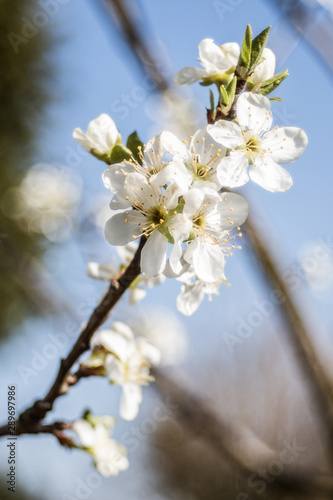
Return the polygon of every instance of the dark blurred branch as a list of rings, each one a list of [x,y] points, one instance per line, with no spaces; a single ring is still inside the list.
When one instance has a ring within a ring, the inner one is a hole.
[[[165,78],[158,69],[155,61],[149,50],[146,46],[140,33],[126,8],[126,3],[122,0],[103,0],[103,2],[115,21],[119,26],[131,49],[140,65],[143,65],[144,72],[151,78],[155,85],[157,90],[162,91],[166,90],[169,85]]]
[[[260,478],[261,470],[264,474],[269,464],[274,463],[281,463],[281,454],[268,446],[264,441],[259,438],[249,429],[232,423],[216,413],[207,402],[182,387],[175,381],[159,371],[155,369],[151,371],[155,377],[157,389],[163,394],[167,395],[169,404],[170,400],[174,408],[174,417],[182,422],[184,426],[193,435],[205,440],[216,453],[230,465],[234,466],[246,476],[254,474]],[[275,476],[274,483],[267,484],[268,488],[278,488],[286,493],[292,491],[303,495],[328,494],[332,497],[333,493],[333,477],[324,475],[316,475],[309,471],[300,470],[295,463],[295,467],[284,465],[283,469],[280,474]]]
[[[112,281],[106,293],[91,315],[86,326],[75,343],[67,357],[61,360],[59,371],[53,384],[49,391],[43,399],[37,401],[20,415],[16,423],[16,435],[28,433],[37,433],[41,432],[41,426],[40,422],[53,407],[55,400],[59,397],[67,393],[69,387],[75,383],[79,378],[74,379],[70,372],[73,366],[84,352],[89,349],[91,337],[95,332],[107,319],[111,310],[117,303],[123,294],[129,287],[132,282],[140,273],[140,259],[142,249],[146,240],[142,237],[138,248],[133,259],[125,271],[119,279]],[[0,436],[8,434],[8,427],[5,425],[0,428]]]
[[[320,58],[321,62],[324,63],[326,69],[330,72],[330,76],[332,76],[333,68],[333,53],[332,49],[333,41],[333,21],[329,14],[323,15],[324,9],[317,1],[312,1],[312,6],[308,2],[304,2],[297,0],[271,0],[274,5],[278,8],[283,15],[284,19],[295,33],[302,36],[316,57],[316,59]]]
[[[333,384],[331,379],[320,359],[316,351],[301,315],[296,306],[290,291],[288,287],[282,279],[279,271],[268,249],[259,234],[256,230],[250,218],[246,222],[243,226],[246,236],[251,246],[252,251],[261,268],[264,277],[280,297],[281,311],[289,327],[291,340],[298,349],[301,354],[300,359],[302,369],[307,374],[311,390],[317,404],[320,415],[324,422],[325,426],[329,433],[329,441],[331,450],[333,450]]]

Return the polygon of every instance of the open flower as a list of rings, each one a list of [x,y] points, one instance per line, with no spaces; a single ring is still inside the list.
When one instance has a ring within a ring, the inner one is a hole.
[[[122,246],[143,235],[148,238],[141,253],[141,270],[148,277],[156,276],[162,272],[165,266],[170,231],[179,217],[179,197],[187,190],[187,186],[182,188],[169,176],[169,172],[163,170],[148,182],[141,174],[133,173],[128,175],[124,187],[124,193],[128,206],[132,206],[134,210],[129,210],[115,215],[107,221],[105,229],[106,240],[111,244]],[[188,234],[190,229],[186,222],[174,236],[178,240],[183,240]],[[164,186],[167,182],[171,183],[164,190]]]
[[[232,193],[223,193],[219,194],[212,190],[194,188],[184,195],[185,204],[183,214],[186,217],[192,222],[192,228],[191,239],[185,251],[184,256],[185,261],[192,265],[196,274],[201,280],[209,282],[214,282],[224,277],[225,256],[230,255],[235,247],[235,236],[233,229],[239,230],[238,226],[244,222],[248,214],[248,205],[243,197]],[[170,264],[172,268],[171,259],[170,258]]]
[[[174,83],[179,86],[184,86],[192,84],[200,80],[206,81],[209,80],[224,83],[230,79],[230,74],[224,74],[234,68],[237,64],[240,52],[240,46],[236,43],[226,43],[220,47],[216,45],[212,39],[207,38],[201,41],[199,45],[199,59],[204,69],[193,67],[185,67],[176,74],[174,78]]]
[[[217,177],[217,169],[226,153],[226,148],[220,146],[213,142],[211,137],[207,131],[207,125],[203,128],[198,130],[191,139],[189,144],[180,141],[176,136],[171,133],[166,131],[161,134],[161,142],[168,152],[182,159],[184,164],[187,169],[192,180],[191,182],[193,187],[207,187],[218,190],[222,187]]]
[[[80,128],[76,128],[73,133],[73,136],[82,147],[96,156],[105,155],[109,156],[113,147],[117,144],[121,142],[121,137],[113,120],[106,114],[102,114],[98,117],[90,122],[87,128],[87,132],[85,134]]]
[[[291,187],[292,179],[289,173],[277,163],[289,163],[299,159],[307,144],[307,136],[302,129],[294,127],[275,127],[271,130],[272,121],[271,106],[270,102],[266,97],[249,93],[243,93],[237,101],[237,123],[220,120],[213,125],[208,125],[208,132],[216,142],[231,150],[229,156],[225,157],[217,169],[217,175],[220,182],[223,186],[234,188],[245,184],[250,178],[264,188],[272,192],[285,191]],[[251,165],[248,177],[247,169]]]
[[[150,366],[159,364],[160,360],[160,351],[143,337],[135,338],[131,329],[125,324],[121,322],[114,322],[110,330],[103,330],[95,333],[91,341],[93,346],[92,357],[94,357],[94,350],[98,353],[103,352],[100,356],[100,361],[104,366],[104,372],[109,378],[111,383],[122,386],[123,391],[121,400],[120,415],[126,420],[132,420],[137,416],[142,398],[142,385],[147,385],[154,379],[149,375]],[[92,366],[88,359],[87,366]]]
[[[117,476],[120,471],[124,471],[130,466],[126,454],[126,448],[110,438],[110,434],[113,430],[115,419],[109,416],[95,416],[88,413],[81,419],[73,423],[72,428],[79,438],[81,445],[77,445],[76,447],[88,452],[92,455],[96,468],[104,477]]]

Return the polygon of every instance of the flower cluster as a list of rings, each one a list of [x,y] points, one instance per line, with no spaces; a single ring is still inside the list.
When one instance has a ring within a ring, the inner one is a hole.
[[[218,295],[219,286],[227,281],[225,275],[225,261],[239,246],[236,239],[242,236],[241,227],[248,215],[248,204],[244,197],[230,190],[245,185],[250,179],[269,192],[284,192],[292,186],[292,176],[280,165],[293,162],[301,156],[307,144],[307,137],[304,131],[295,127],[274,127],[270,101],[281,99],[268,97],[288,75],[287,71],[275,75],[275,57],[272,50],[265,48],[269,27],[252,40],[252,29],[248,25],[241,48],[237,43],[228,43],[218,47],[211,38],[203,40],[198,47],[202,68],[185,67],[176,74],[175,83],[181,87],[199,81],[202,86],[216,85],[218,92],[218,102],[214,104],[214,93],[210,91],[210,107],[207,111],[207,125],[199,129],[188,140],[182,140],[166,129],[143,145],[135,131],[130,135],[125,146],[113,119],[103,114],[89,124],[87,134],[76,128],[73,135],[85,149],[108,165],[103,175],[104,186],[112,193],[110,208],[113,213],[105,225],[105,237],[109,243],[118,247],[122,263],[116,267],[109,264],[89,263],[87,272],[93,279],[116,280],[132,258],[138,247],[136,240],[141,239],[140,255],[141,275],[132,282],[131,303],[135,303],[145,295],[145,288],[161,283],[165,277],[178,279],[182,284],[176,307],[185,315],[191,315],[196,311],[205,296]],[[119,413],[124,420],[132,420],[137,416],[142,399],[142,386],[153,380],[149,369],[161,362],[161,351],[167,352],[168,364],[179,358],[187,343],[173,341],[178,349],[168,349],[168,330],[173,330],[170,321],[165,320],[165,332],[162,337],[149,315],[150,335],[135,337],[131,329],[123,323],[115,322],[110,329],[97,332],[92,336],[90,357],[79,366],[83,376],[95,375],[107,377],[111,383],[123,387]],[[112,422],[95,424],[91,419],[79,420],[74,426],[84,448],[92,454],[97,468],[103,475],[114,475],[129,466],[122,448],[108,438]]]

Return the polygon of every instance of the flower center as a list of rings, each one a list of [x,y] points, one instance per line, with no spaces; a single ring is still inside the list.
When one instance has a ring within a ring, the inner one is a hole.
[[[249,163],[253,165],[253,161],[256,156],[262,153],[262,148],[261,141],[259,137],[255,135],[253,135],[249,132],[243,132],[244,140],[244,145],[239,148],[240,149],[244,149],[248,158]]]

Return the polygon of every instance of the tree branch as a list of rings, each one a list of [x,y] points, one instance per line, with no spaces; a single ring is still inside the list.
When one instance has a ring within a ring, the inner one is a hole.
[[[60,365],[56,378],[52,386],[44,398],[37,401],[20,415],[16,423],[16,435],[28,433],[40,433],[44,427],[39,423],[53,407],[55,400],[59,397],[67,393],[70,386],[77,382],[80,377],[71,376],[70,371],[73,366],[82,354],[89,349],[90,340],[92,336],[96,331],[106,320],[110,312],[133,281],[140,273],[140,262],[141,252],[147,238],[142,237],[138,248],[131,262],[121,277],[117,281],[112,281],[106,293],[91,315],[87,324],[76,341],[67,357],[62,359]],[[8,427],[5,425],[0,428],[0,436],[8,435]]]

